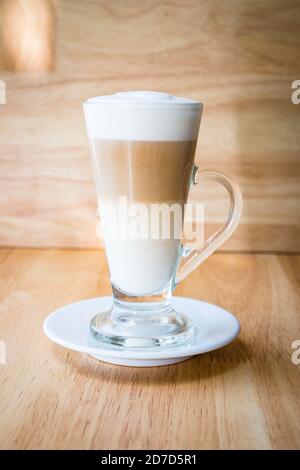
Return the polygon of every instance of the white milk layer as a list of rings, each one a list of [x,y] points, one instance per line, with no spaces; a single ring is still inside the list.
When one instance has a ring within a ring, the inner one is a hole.
[[[199,126],[203,105],[197,101],[173,96],[166,93],[145,91],[135,91],[133,92],[125,92],[91,98],[83,105],[85,113],[88,134],[91,139],[97,138],[111,140],[176,141],[197,139]]]
[[[174,204],[164,204],[165,213],[152,212],[150,203],[139,204],[127,203],[126,208],[107,201],[105,205],[100,203],[101,224],[112,283],[121,290],[129,294],[138,295],[145,295],[161,291],[166,288],[173,276],[177,263],[179,246],[182,232],[183,214],[183,207],[178,203],[176,217],[172,211],[167,211],[168,207],[174,208]],[[140,211],[142,205],[144,210]]]
[[[115,240],[105,240],[105,245],[112,283],[121,290],[129,294],[136,295],[145,295],[161,291],[166,287],[172,278],[177,261],[179,242],[178,240],[155,240],[149,239],[127,240],[117,239]]]

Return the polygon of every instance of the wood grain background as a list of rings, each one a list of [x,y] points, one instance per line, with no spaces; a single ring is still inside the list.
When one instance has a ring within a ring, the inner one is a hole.
[[[32,44],[43,43],[49,57],[37,73],[35,56],[17,60],[18,42],[9,50],[2,33],[7,31],[7,10],[1,16],[0,79],[6,82],[8,103],[0,108],[0,243],[4,246],[35,246],[88,247],[99,246],[95,231],[96,219],[96,204],[81,105],[90,96],[125,90],[154,89],[199,99],[205,104],[197,151],[197,162],[202,166],[216,167],[231,173],[239,182],[243,190],[245,206],[242,222],[236,234],[223,248],[230,250],[256,250],[296,252],[300,250],[300,107],[291,103],[291,82],[300,78],[300,2],[293,0],[216,1],[208,0],[163,1],[147,0],[87,0],[83,2],[72,0],[26,1],[27,8],[43,8],[49,31],[40,37],[38,30]],[[206,208],[207,221],[214,224],[221,222],[225,210],[222,191],[204,187],[199,196],[212,201]],[[25,2],[21,0],[4,0],[8,11]],[[12,36],[23,24],[18,22],[12,31]]]

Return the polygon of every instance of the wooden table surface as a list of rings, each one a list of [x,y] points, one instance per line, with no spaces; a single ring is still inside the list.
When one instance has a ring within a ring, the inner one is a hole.
[[[158,368],[135,368],[114,366],[100,362],[86,355],[64,349],[50,342],[42,330],[42,322],[49,312],[66,303],[89,297],[109,294],[110,288],[104,255],[102,251],[82,250],[47,250],[1,249],[0,254],[0,339],[7,344],[7,365],[0,365],[0,447],[4,449],[64,449],[68,448],[99,449],[131,449],[212,448],[216,449],[259,448],[300,448],[300,366],[292,363],[292,342],[300,338],[300,257],[295,255],[258,255],[220,253],[212,256],[177,289],[176,294],[201,299],[221,305],[235,313],[241,322],[242,329],[239,339],[223,349],[200,356],[181,364]]]

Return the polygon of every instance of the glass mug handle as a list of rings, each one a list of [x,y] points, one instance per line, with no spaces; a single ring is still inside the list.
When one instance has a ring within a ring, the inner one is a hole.
[[[242,196],[239,186],[226,175],[215,169],[202,169],[194,165],[192,176],[192,185],[197,185],[200,180],[205,181],[211,181],[220,183],[227,191],[230,201],[230,206],[227,218],[225,224],[205,241],[201,247],[197,248],[190,248],[187,246],[182,245],[182,251],[181,258],[175,279],[175,286],[184,279],[202,262],[222,245],[233,233],[237,227],[242,213]]]

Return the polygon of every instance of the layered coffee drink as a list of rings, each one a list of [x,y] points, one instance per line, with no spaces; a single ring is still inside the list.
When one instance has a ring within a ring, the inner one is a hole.
[[[154,295],[166,288],[173,282],[173,278],[180,255],[180,234],[184,211],[184,205],[187,200],[193,166],[200,115],[199,105],[194,106],[187,100],[182,100],[163,93],[143,92],[130,92],[91,99],[88,103],[96,103],[94,116],[89,108],[88,127],[100,212],[102,219],[102,230],[108,261],[112,285],[125,294],[140,296],[145,295]],[[168,223],[172,225],[167,236],[160,229],[155,232],[157,221],[153,221],[154,207],[160,210],[160,223],[166,215],[166,209],[170,208]],[[140,236],[127,232],[129,223],[134,222]],[[182,218],[176,219],[172,210],[175,206],[181,208]],[[134,221],[133,217],[138,212],[145,217]],[[118,231],[112,236],[110,229],[113,225]],[[190,103],[188,107],[184,106],[186,101]]]
[[[196,330],[190,314],[194,311],[193,303],[177,299],[179,311],[173,307],[172,294],[176,285],[188,276],[198,265],[215,251],[235,230],[241,214],[242,200],[239,188],[229,177],[214,169],[200,169],[193,164],[197,137],[203,105],[197,101],[156,92],[127,92],[93,98],[83,104],[90,145],[101,219],[102,234],[106,250],[112,287],[112,298],[100,312],[95,305],[94,315],[90,321],[90,331],[100,344],[104,345],[103,356],[112,357],[114,362],[122,364],[125,357],[127,365],[148,365],[174,363],[174,357],[168,347],[184,341],[191,341]],[[201,180],[217,182],[227,190],[230,202],[227,219],[223,226],[204,243],[197,235],[198,230],[192,232],[183,227],[185,212],[187,221],[203,221],[203,212],[198,210],[197,203],[195,219],[190,204],[186,205],[189,189]],[[185,359],[193,343],[189,342],[189,347],[182,349],[175,361]],[[185,240],[193,241],[193,246],[184,244]],[[127,347],[127,356],[122,356]]]

